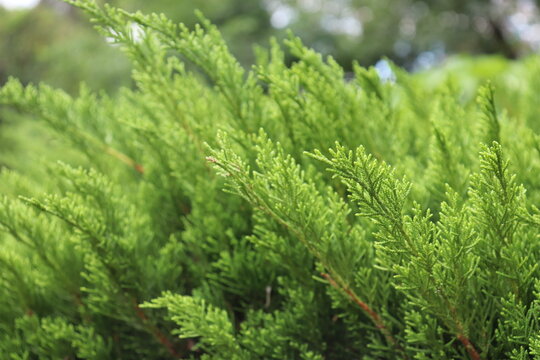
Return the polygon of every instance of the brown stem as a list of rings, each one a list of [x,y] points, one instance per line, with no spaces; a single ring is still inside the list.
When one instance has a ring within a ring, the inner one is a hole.
[[[457,332],[456,336],[463,345],[469,354],[470,358],[474,360],[480,360],[480,356],[476,349],[467,336],[464,335],[464,331],[463,326],[461,322],[457,316],[457,311],[455,307],[449,303],[447,303],[447,307],[448,306],[453,317]]]
[[[345,292],[349,298],[361,308],[368,316],[372,320],[375,325],[383,334],[389,343],[393,345],[395,349],[402,353],[403,357],[407,360],[407,357],[403,349],[392,335],[380,317],[374,310],[370,308],[368,304],[359,299],[357,295],[349,288],[345,286],[340,286],[329,274],[325,273],[320,273],[330,284],[330,285],[338,290]]]
[[[179,358],[182,356],[176,350],[171,342],[166,335],[161,332],[155,325],[151,324],[147,316],[144,312],[139,306],[135,300],[133,300],[134,304],[134,309],[137,316],[143,323],[147,325],[149,329],[154,336],[168,351],[174,358]]]
[[[116,158],[122,162],[130,166],[135,169],[135,170],[141,174],[144,174],[144,170],[143,166],[139,164],[132,159],[126,155],[118,151],[111,147],[106,147],[105,149],[108,154]]]
[[[471,359],[475,360],[479,360],[481,359],[479,354],[472,343],[470,341],[467,337],[462,334],[458,334],[457,337],[464,346],[466,349]]]

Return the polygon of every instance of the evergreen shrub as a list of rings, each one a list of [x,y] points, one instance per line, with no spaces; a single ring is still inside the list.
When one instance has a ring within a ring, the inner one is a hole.
[[[411,75],[393,66],[393,77],[382,81],[375,69],[356,66],[351,80],[331,57],[324,58],[292,36],[282,44],[273,41],[269,50],[257,49],[257,64],[245,71],[229,52],[217,29],[201,17],[201,25],[191,30],[160,15],[132,14],[88,0],[70,1],[91,15],[101,33],[123,48],[133,63],[134,89],[124,88],[114,98],[82,88],[77,98],[45,85],[23,85],[13,78],[0,89],[1,106],[35,116],[63,139],[70,161],[31,164],[41,169],[40,176],[23,176],[24,169],[1,171],[0,230],[0,358],[14,359],[540,359],[540,209],[540,133],[539,108],[540,61],[535,57],[510,65],[490,83],[481,86],[474,102],[462,90],[464,73],[435,83],[423,74]],[[285,50],[297,59],[289,66],[284,63]]]

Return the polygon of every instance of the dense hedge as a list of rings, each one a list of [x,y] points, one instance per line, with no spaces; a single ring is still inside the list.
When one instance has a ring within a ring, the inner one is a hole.
[[[248,72],[231,56],[218,31],[201,17],[202,26],[190,30],[159,16],[126,13],[110,7],[98,8],[91,0],[73,1],[88,12],[104,34],[121,45],[132,61],[136,89],[123,89],[114,99],[82,88],[77,98],[44,85],[24,86],[12,78],[0,91],[0,105],[36,116],[65,141],[68,162],[33,163],[33,176],[24,176],[25,169],[1,171],[0,232],[0,354],[7,359],[161,359],[184,358],[231,359],[540,359],[540,210],[540,135],[539,109],[540,59],[534,58],[508,64],[471,97],[480,76],[472,66],[414,76],[392,66],[391,77],[381,81],[376,70],[357,67],[350,81],[331,58],[324,59],[292,36],[282,45],[274,42],[269,50],[258,49],[258,63]],[[289,67],[284,64],[284,50],[298,59]]]

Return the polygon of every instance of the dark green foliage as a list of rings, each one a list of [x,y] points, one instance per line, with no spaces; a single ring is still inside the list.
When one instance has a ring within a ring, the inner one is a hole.
[[[101,32],[122,46],[131,60],[136,89],[123,89],[114,97],[93,93],[83,86],[76,98],[45,85],[24,86],[12,78],[0,91],[0,105],[39,118],[69,150],[62,156],[50,151],[31,171],[1,171],[0,213],[0,353],[8,359],[160,359],[183,358],[230,359],[502,359],[540,359],[540,216],[539,149],[534,88],[539,76],[537,58],[509,65],[509,71],[479,89],[476,103],[457,76],[433,83],[428,74],[410,75],[396,68],[394,81],[381,81],[376,71],[356,66],[354,79],[345,82],[343,69],[331,58],[325,59],[291,35],[282,48],[276,41],[249,72],[229,53],[217,29],[203,18],[194,31],[156,15],[133,14],[81,0],[71,2],[89,12]],[[289,67],[284,64],[285,51],[298,59]],[[515,88],[515,76],[534,72]]]

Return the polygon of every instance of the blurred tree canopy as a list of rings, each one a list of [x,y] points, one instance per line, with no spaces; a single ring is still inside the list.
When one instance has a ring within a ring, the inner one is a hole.
[[[436,0],[428,1],[406,0],[397,1],[385,0],[320,1],[316,0],[288,0],[292,10],[299,6],[301,11],[296,12],[298,18],[291,24],[294,31],[302,35],[307,43],[319,44],[320,50],[337,55],[340,62],[345,63],[356,60],[365,65],[375,62],[382,56],[387,56],[397,63],[409,67],[420,65],[428,59],[419,57],[428,54],[432,57],[442,57],[447,54],[465,53],[472,54],[500,54],[512,59],[535,50],[538,45],[538,13],[538,9],[535,1],[479,0]]]
[[[129,80],[129,64],[118,51],[110,46],[88,25],[88,21],[83,21],[73,14],[63,12],[56,8],[45,5],[41,5],[30,11],[17,11],[9,12],[0,8],[0,63],[0,83],[4,83],[8,76],[13,76],[19,78],[24,82],[43,81],[71,92],[77,91],[80,82],[84,80],[90,87],[96,89],[101,88],[114,89],[121,85],[126,85]]]

